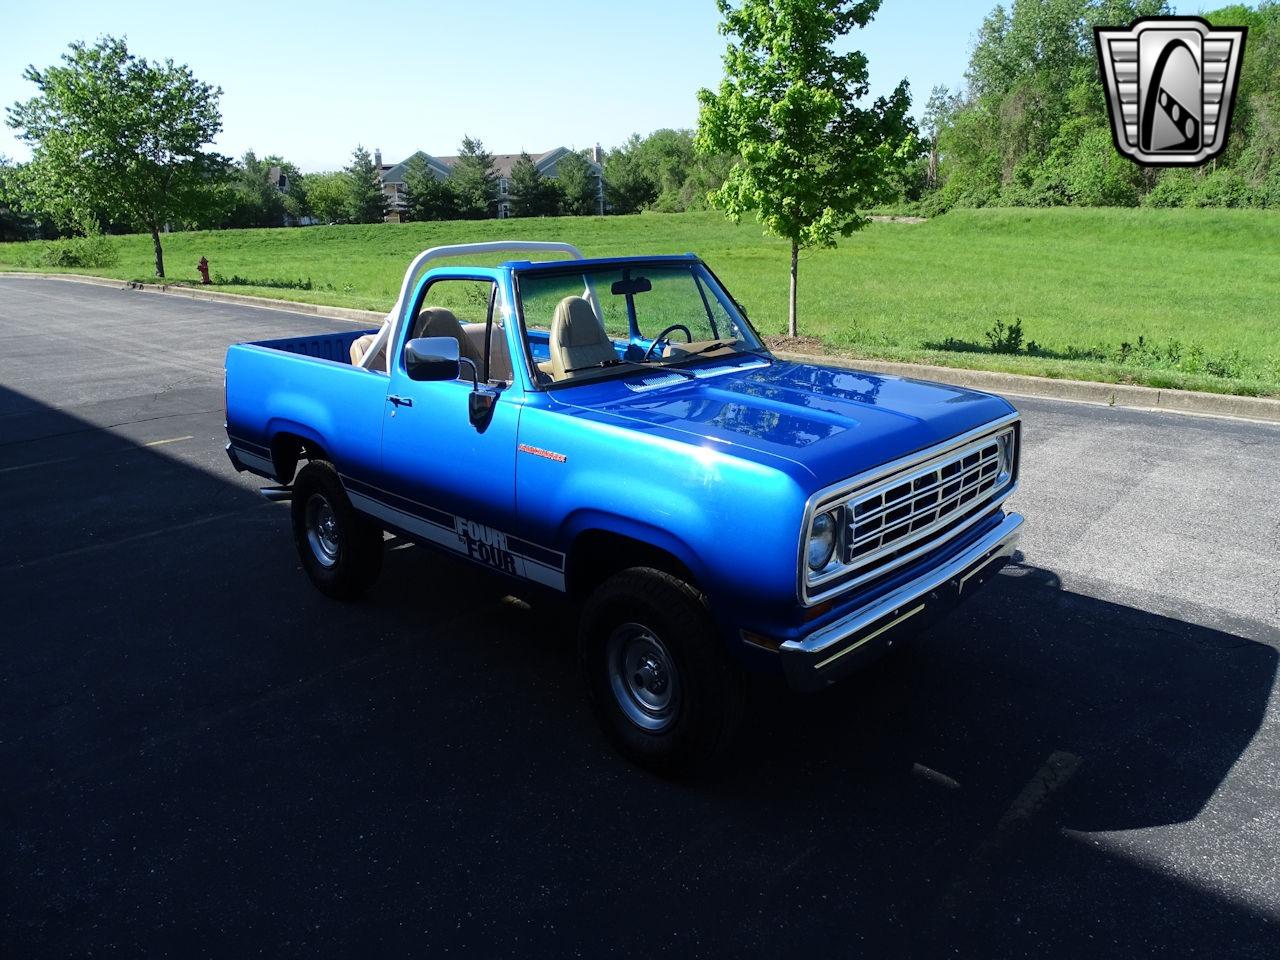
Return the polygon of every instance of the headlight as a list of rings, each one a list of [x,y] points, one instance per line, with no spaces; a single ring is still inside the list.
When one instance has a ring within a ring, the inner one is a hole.
[[[1011,431],[998,438],[999,458],[999,474],[998,485],[1007,481],[1012,474],[1014,463],[1014,452],[1015,434]]]
[[[835,550],[838,525],[833,511],[816,516],[810,530],[810,536],[807,549],[807,560],[810,571],[819,571],[826,567],[830,561]]]

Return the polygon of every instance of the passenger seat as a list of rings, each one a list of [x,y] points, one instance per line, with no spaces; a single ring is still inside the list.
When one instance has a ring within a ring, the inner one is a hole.
[[[555,310],[549,337],[550,364],[539,364],[540,369],[551,374],[556,381],[573,377],[575,371],[596,366],[619,357],[614,344],[605,331],[603,324],[588,301],[581,296],[569,296],[560,301]]]

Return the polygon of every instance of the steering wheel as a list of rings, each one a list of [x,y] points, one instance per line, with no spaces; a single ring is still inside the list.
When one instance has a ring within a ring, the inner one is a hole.
[[[652,355],[656,347],[665,340],[668,335],[678,330],[684,332],[687,344],[693,342],[692,335],[688,327],[682,324],[672,324],[663,330],[655,337],[642,357],[642,362],[647,362]]]

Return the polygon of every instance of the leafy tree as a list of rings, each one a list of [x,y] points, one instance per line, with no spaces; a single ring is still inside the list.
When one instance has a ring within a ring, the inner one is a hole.
[[[370,154],[361,144],[353,150],[351,163],[345,168],[349,187],[347,207],[347,219],[354,223],[377,223],[385,221],[390,202],[383,190],[380,174]]]
[[[269,175],[272,168],[279,168],[281,179],[278,184],[273,185],[280,197],[285,215],[296,220],[300,220],[311,215],[307,191],[307,180],[298,167],[280,156],[272,154],[266,157],[263,161]]]
[[[694,133],[690,130],[664,129],[655,130],[645,138],[632,137],[624,149],[632,156],[645,177],[657,185],[657,196],[644,207],[664,212],[677,212],[707,207],[707,193],[720,186],[732,165],[733,156],[729,154],[700,155],[696,149]]]
[[[29,238],[30,223],[21,211],[18,184],[20,172],[5,155],[0,155],[0,242],[17,241]]]
[[[937,186],[938,174],[938,140],[940,132],[944,128],[959,105],[959,98],[953,95],[945,85],[937,85],[932,90],[921,119],[921,131],[929,148],[926,176],[927,185],[931,188]]]
[[[305,178],[308,201],[312,216],[325,223],[347,222],[349,214],[352,185],[349,175],[344,171],[307,174]]]
[[[260,161],[251,149],[245,153],[240,162],[233,166],[228,185],[227,213],[222,219],[222,225],[235,228],[280,226],[283,222],[285,210],[283,197],[277,188],[269,180],[271,165],[270,159]]]
[[[15,164],[5,157],[0,155],[0,240],[55,239],[68,231],[61,227],[53,216],[39,207],[30,184],[31,178],[31,167],[29,163]]]
[[[464,136],[449,182],[457,203],[457,214],[460,219],[484,219],[492,216],[495,212],[497,193],[497,175],[492,154],[487,151],[479,139]]]
[[[419,153],[410,158],[406,165],[404,176],[404,200],[409,219],[416,221],[433,221],[457,219],[457,199],[448,182],[440,180],[435,174],[426,159]]]
[[[623,146],[610,151],[605,157],[604,170],[605,190],[612,212],[620,214],[637,213],[650,205],[658,198],[659,186],[654,173],[647,166],[641,153],[645,141],[636,133]]]
[[[1170,13],[1165,0],[1015,0],[1010,7],[995,6],[978,33],[967,72],[967,89],[934,118],[937,122],[937,193],[925,198],[925,212],[940,212],[953,205],[1132,204],[1155,183],[1157,175],[1120,159],[1113,148],[1103,149],[1110,138],[1110,124],[1098,71],[1092,30],[1095,26],[1125,24],[1138,17]]]
[[[225,158],[204,150],[222,129],[218,105],[221,89],[197,80],[187,66],[141,59],[129,54],[124,40],[106,36],[93,46],[73,42],[61,62],[42,71],[30,65],[23,76],[38,87],[38,96],[8,108],[8,122],[33,149],[30,184],[37,203],[67,225],[88,217],[123,221],[151,232],[157,277],[165,277],[160,230],[169,223],[199,218],[215,198],[211,186],[224,175]]]
[[[556,164],[556,178],[560,192],[562,212],[568,215],[589,215],[599,213],[599,182],[589,163],[581,153],[569,152],[559,159]]]
[[[537,216],[554,216],[560,209],[560,194],[557,182],[543,175],[527,152],[522,152],[511,171],[511,202],[513,215],[518,217]]]
[[[744,0],[736,6],[728,0],[717,0],[723,19],[720,31],[731,38],[724,58],[725,76],[718,91],[701,90],[698,95],[701,106],[697,144],[704,154],[729,153],[740,157],[711,199],[734,220],[754,211],[767,232],[791,241],[789,335],[797,336],[798,250],[812,246],[831,246],[868,222],[859,210],[891,198],[894,179],[917,152],[906,80],[890,95],[865,108],[857,106],[868,90],[867,58],[858,51],[837,52],[837,44],[855,28],[866,26],[880,5],[880,0]]]

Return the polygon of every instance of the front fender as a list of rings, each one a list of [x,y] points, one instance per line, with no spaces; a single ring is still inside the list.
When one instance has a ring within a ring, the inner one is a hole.
[[[712,572],[696,549],[671,532],[640,519],[613,514],[594,509],[580,509],[567,516],[561,527],[558,539],[565,547],[566,554],[572,555],[573,546],[584,535],[601,532],[619,535],[659,549],[674,557],[689,570],[699,584],[705,584]]]

